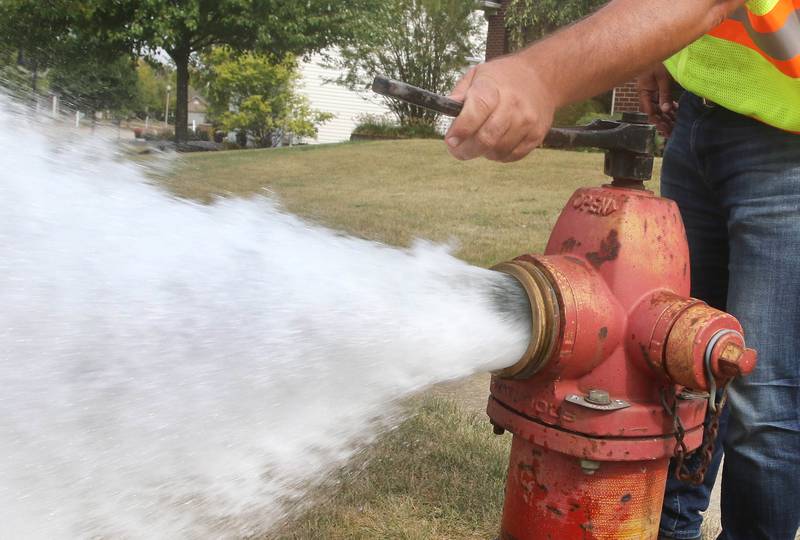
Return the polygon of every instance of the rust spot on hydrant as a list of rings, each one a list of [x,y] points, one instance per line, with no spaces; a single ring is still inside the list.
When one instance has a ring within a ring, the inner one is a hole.
[[[581,242],[577,240],[573,236],[561,243],[560,252],[565,253],[572,252],[575,248],[580,246]]]
[[[611,229],[606,238],[601,241],[600,250],[586,253],[586,258],[596,269],[605,262],[612,261],[618,257],[621,246],[618,237],[618,233],[616,229]]]

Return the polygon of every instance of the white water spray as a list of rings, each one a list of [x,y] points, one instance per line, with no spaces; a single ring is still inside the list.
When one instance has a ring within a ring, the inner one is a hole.
[[[372,437],[377,421],[393,412],[392,401],[429,384],[513,364],[524,352],[529,334],[526,324],[497,312],[489,292],[504,276],[464,264],[436,245],[420,244],[410,250],[396,249],[339,234],[287,215],[267,199],[224,200],[205,206],[176,199],[149,184],[138,167],[113,158],[113,147],[88,141],[64,143],[6,105],[0,109],[0,418],[0,538],[60,538],[91,537],[160,538],[237,537],[264,531],[285,513],[285,503],[298,496]]]

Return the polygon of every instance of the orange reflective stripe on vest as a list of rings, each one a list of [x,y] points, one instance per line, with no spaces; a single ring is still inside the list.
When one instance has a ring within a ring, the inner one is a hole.
[[[726,108],[790,132],[800,133],[800,0],[749,0],[715,28],[665,61],[665,65],[676,80],[689,91],[709,99]]]
[[[737,10],[727,19],[711,31],[709,35],[737,43],[757,51],[763,57],[786,75],[796,78],[800,76],[800,0],[779,2],[770,12],[761,16],[756,15],[742,7]]]

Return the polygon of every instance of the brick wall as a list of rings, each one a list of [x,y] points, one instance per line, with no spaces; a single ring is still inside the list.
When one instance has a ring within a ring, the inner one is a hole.
[[[640,112],[638,95],[635,81],[630,81],[620,86],[616,87],[614,97],[613,109],[615,113],[628,112]]]
[[[501,3],[503,7],[495,13],[487,16],[488,24],[486,43],[486,61],[491,59],[508,53],[508,38],[504,20],[505,14],[505,7],[509,0],[502,0]],[[637,89],[635,81],[629,81],[623,85],[616,87],[613,108],[614,112],[640,112]]]
[[[502,7],[495,14],[487,15],[488,25],[486,44],[486,59],[487,61],[493,58],[504,55],[508,52],[508,41],[504,18],[505,16],[505,7],[509,0],[501,0]]]

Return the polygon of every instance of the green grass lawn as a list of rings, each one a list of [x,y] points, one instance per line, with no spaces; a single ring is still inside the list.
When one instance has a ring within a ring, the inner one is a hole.
[[[329,226],[363,237],[405,247],[416,237],[455,243],[458,256],[472,263],[487,266],[524,252],[542,250],[549,231],[568,197],[578,186],[604,183],[602,154],[541,150],[517,164],[501,165],[482,160],[460,162],[450,158],[440,140],[408,140],[266,150],[195,154],[186,156],[178,173],[168,180],[170,187],[179,195],[205,200],[216,195],[249,195],[271,192],[292,212]]]
[[[319,223],[388,244],[406,246],[416,237],[455,243],[457,256],[484,267],[528,251],[542,251],[550,230],[567,198],[578,186],[603,184],[603,154],[541,150],[517,164],[501,165],[482,160],[463,163],[449,158],[441,141],[413,140],[271,150],[196,154],[183,157],[178,171],[164,180],[175,194],[206,201],[216,196],[273,193],[288,210]],[[287,539],[481,539],[494,538],[498,530],[510,436],[496,437],[481,409],[489,390],[484,377],[477,385],[460,386],[461,393],[476,394],[453,397],[452,387],[446,398],[423,396],[409,402],[410,418],[355,458],[331,480],[329,488],[313,496],[308,510],[268,537]]]

